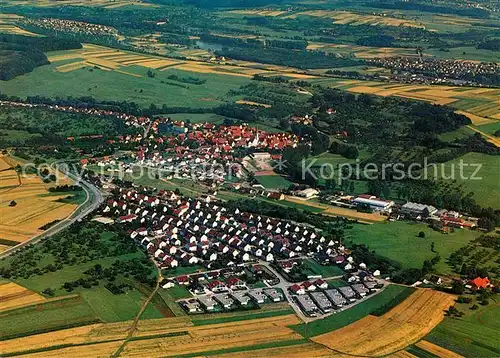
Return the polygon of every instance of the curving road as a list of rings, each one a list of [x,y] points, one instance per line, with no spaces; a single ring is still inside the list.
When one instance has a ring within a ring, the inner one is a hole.
[[[31,238],[1,253],[0,254],[0,260],[8,256],[27,245],[34,244],[63,230],[75,222],[84,218],[98,208],[103,201],[103,196],[98,188],[69,172],[65,172],[63,173],[80,185],[86,193],[86,200],[67,218],[58,222],[42,233]]]

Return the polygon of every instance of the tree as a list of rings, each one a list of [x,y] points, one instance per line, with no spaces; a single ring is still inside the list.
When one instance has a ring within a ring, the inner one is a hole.
[[[46,289],[42,291],[42,293],[48,296],[53,297],[54,295],[54,290],[51,288],[46,288]]]
[[[489,218],[485,217],[483,217],[478,220],[478,227],[484,229],[488,232],[489,232],[493,231],[495,226],[493,221]]]
[[[425,234],[423,231],[421,231],[418,233],[418,237],[421,238],[425,238],[426,235]],[[432,246],[433,248],[433,245]]]
[[[458,280],[454,280],[452,283],[452,292],[456,294],[463,294],[465,290],[465,289],[462,283]]]

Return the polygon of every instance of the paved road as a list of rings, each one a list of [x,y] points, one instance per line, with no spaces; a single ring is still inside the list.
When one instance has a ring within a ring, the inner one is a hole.
[[[8,256],[27,245],[34,244],[45,238],[49,237],[63,230],[68,227],[73,223],[82,219],[98,208],[103,201],[102,195],[99,189],[93,185],[77,177],[73,174],[68,172],[63,173],[76,182],[78,182],[86,193],[86,199],[73,213],[69,218],[60,221],[42,233],[31,238],[5,251],[0,254],[0,260]]]

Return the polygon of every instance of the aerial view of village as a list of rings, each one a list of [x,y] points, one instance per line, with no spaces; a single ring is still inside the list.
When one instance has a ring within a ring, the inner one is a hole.
[[[380,357],[417,358],[500,357],[500,2],[493,0],[0,0],[0,357]]]

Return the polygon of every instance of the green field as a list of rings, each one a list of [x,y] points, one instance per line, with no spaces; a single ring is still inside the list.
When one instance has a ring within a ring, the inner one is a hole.
[[[177,299],[189,298],[192,297],[191,293],[189,292],[185,286],[178,285],[174,285],[176,286],[166,289],[165,289],[172,298]]]
[[[33,305],[32,306],[5,311],[0,314],[0,338],[5,339],[35,334],[55,330],[99,322],[99,318],[87,302],[80,297],[76,296],[71,298]]]
[[[284,315],[293,314],[294,312],[290,307],[285,309],[265,310],[255,310],[244,312],[218,317],[216,315],[212,315],[198,318],[194,318],[192,321],[194,325],[208,325],[240,321],[249,320],[279,316]]]
[[[278,175],[264,175],[262,176],[256,176],[255,178],[259,184],[263,186],[267,189],[286,189],[290,187],[291,183],[292,182],[290,182],[284,178]]]
[[[110,322],[132,320],[136,317],[145,298],[140,292],[134,289],[127,291],[127,293],[119,295],[115,295],[102,286],[88,290],[81,291],[82,296],[103,321]],[[143,319],[162,318],[164,317],[158,309],[150,303],[146,308],[141,317]]]
[[[451,142],[469,137],[475,133],[473,130],[465,126],[451,132],[447,132],[439,135],[440,140],[447,142]]]
[[[339,267],[335,265],[329,265],[325,266],[321,265],[316,261],[311,259],[305,259],[303,263],[307,275],[320,275],[324,278],[338,276],[343,275],[345,272]]]
[[[346,241],[352,241],[357,244],[366,244],[371,250],[375,250],[377,254],[384,256],[401,263],[404,268],[421,268],[424,261],[432,258],[437,254],[431,251],[431,242],[435,242],[435,250],[441,257],[441,261],[434,267],[438,273],[451,273],[450,267],[446,263],[446,259],[451,253],[464,246],[470,241],[479,236],[480,232],[463,229],[456,229],[454,233],[443,234],[428,227],[425,224],[401,222],[392,222],[376,223],[372,225],[367,225],[355,224],[352,229],[346,230]],[[419,238],[418,235],[421,230],[425,233],[425,238]]]
[[[474,193],[473,197],[480,206],[485,207],[491,206],[495,209],[500,209],[500,202],[497,196],[492,194],[500,191],[500,181],[499,177],[500,169],[500,156],[489,155],[478,153],[469,153],[461,157],[445,163],[445,167],[439,170],[447,177],[454,172],[457,183],[464,185],[467,190]],[[476,170],[476,166],[471,166],[475,163],[482,166],[475,176],[475,180],[472,176]],[[460,173],[460,165],[461,161],[469,166],[463,166],[463,177]]]
[[[64,98],[68,96],[78,97],[91,96],[99,100],[131,101],[147,107],[152,103],[159,107],[164,104],[171,107],[212,108],[228,100],[227,92],[249,82],[249,78],[219,74],[194,73],[174,69],[158,72],[154,78],[147,77],[147,68],[136,66],[127,66],[126,71],[143,77],[135,77],[115,71],[94,70],[90,72],[88,67],[64,73],[58,72],[54,69],[62,63],[57,61],[56,63],[36,68],[33,72],[17,77],[9,81],[2,81],[2,92],[8,95],[23,97],[36,95],[48,97],[59,97]],[[173,85],[166,78],[171,75],[176,75],[180,77],[194,77],[206,80],[205,84],[197,85],[186,85],[185,88]]]
[[[368,315],[381,310],[388,310],[398,303],[399,303],[398,297],[408,296],[414,289],[409,287],[394,285],[389,285],[386,289],[365,301],[358,304],[351,308],[328,317],[324,319],[314,321],[308,324],[299,324],[290,327],[295,331],[307,338],[323,334],[340,328],[350,324]],[[390,302],[393,306],[388,306]]]
[[[500,121],[498,121],[496,122],[490,123],[478,126],[476,126],[477,128],[486,133],[491,134],[493,135],[495,132],[500,130]]]
[[[500,329],[500,303],[497,297],[496,301],[490,300],[489,306],[482,306],[477,310],[473,311],[466,305],[457,304],[457,308],[466,314],[460,318],[454,318],[446,317],[425,339],[445,348],[468,357],[496,357],[500,356],[500,341],[498,340]]]

